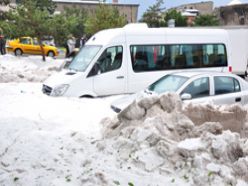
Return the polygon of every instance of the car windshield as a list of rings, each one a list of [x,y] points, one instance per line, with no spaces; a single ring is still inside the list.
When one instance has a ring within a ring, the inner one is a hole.
[[[85,45],[79,52],[72,61],[68,67],[71,70],[79,71],[84,72],[87,68],[88,66],[99,51],[101,47],[102,46],[99,46]]]
[[[159,94],[166,92],[176,92],[189,78],[187,77],[175,75],[167,75],[161,78],[157,81],[148,87],[148,90],[151,91],[155,92]]]

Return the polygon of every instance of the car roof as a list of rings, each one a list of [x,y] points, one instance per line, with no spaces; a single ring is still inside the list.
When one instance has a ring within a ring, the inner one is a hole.
[[[218,76],[224,75],[227,76],[238,77],[233,74],[225,72],[209,71],[200,70],[196,70],[194,71],[182,71],[171,73],[173,75],[183,76],[186,77],[191,78],[195,76],[210,75],[215,76],[213,75]]]
[[[28,36],[22,36],[24,37],[19,37],[22,38],[32,38]]]

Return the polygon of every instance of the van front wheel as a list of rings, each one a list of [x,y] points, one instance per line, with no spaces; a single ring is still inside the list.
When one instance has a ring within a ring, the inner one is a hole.
[[[95,98],[93,96],[89,95],[83,95],[78,98]]]

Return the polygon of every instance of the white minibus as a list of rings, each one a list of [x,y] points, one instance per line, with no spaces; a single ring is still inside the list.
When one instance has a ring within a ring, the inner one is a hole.
[[[58,73],[51,76],[44,82],[42,90],[44,94],[55,96],[65,96],[88,97],[104,96],[118,94],[133,93],[143,89],[162,76],[173,71],[198,69],[202,69],[222,71],[229,71],[232,69],[229,63],[229,39],[227,31],[223,29],[185,28],[148,28],[146,24],[141,23],[127,25],[122,28],[104,30],[97,33],[90,38],[85,45],[73,59],[69,66]]]

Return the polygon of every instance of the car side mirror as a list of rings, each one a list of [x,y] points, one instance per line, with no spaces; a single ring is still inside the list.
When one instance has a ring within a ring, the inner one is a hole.
[[[181,99],[184,100],[191,100],[192,98],[191,94],[187,93],[183,93],[181,96]]]

